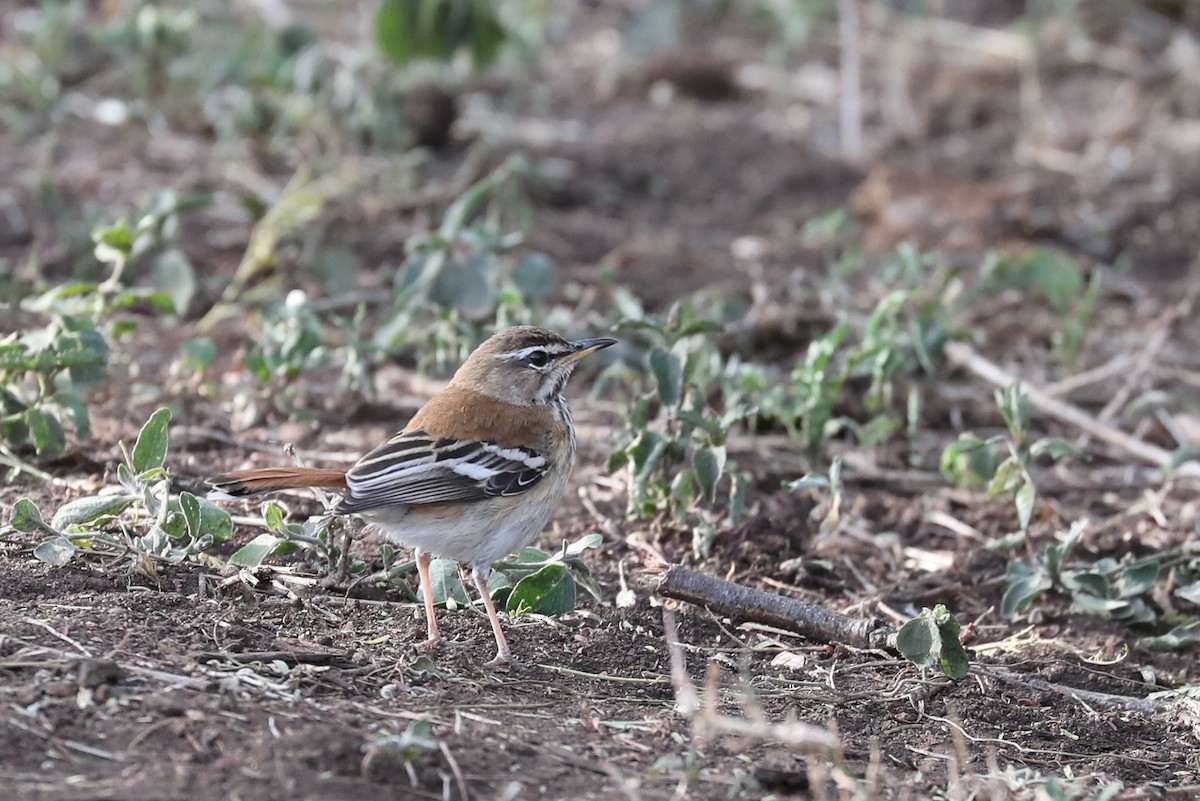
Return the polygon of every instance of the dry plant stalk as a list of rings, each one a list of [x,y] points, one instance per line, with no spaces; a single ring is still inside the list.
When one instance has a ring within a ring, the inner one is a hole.
[[[736,718],[720,714],[716,709],[715,674],[709,673],[707,700],[702,707],[699,694],[688,676],[673,611],[664,607],[663,613],[664,635],[667,642],[672,681],[677,705],[692,723],[694,735],[706,737],[718,734],[726,734],[750,737],[783,744],[804,754],[817,755],[831,755],[840,751],[840,741],[827,729],[796,721],[769,722],[760,712],[750,718]]]

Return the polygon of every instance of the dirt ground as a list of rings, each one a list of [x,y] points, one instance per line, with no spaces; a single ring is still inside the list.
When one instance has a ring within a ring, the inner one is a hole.
[[[557,620],[527,616],[507,623],[516,664],[498,671],[486,617],[476,608],[441,613],[448,644],[421,654],[422,613],[397,590],[363,599],[314,589],[290,599],[269,586],[216,588],[217,567],[164,572],[156,584],[119,563],[81,560],[56,570],[33,559],[28,537],[0,539],[0,795],[7,799],[513,799],[990,798],[1031,797],[1038,776],[1080,777],[1088,791],[1120,781],[1125,799],[1200,795],[1200,740],[1185,706],[1133,702],[1193,680],[1194,653],[1156,654],[1134,645],[1149,630],[1073,611],[1059,598],[1015,622],[998,617],[1007,557],[983,544],[1013,531],[1011,505],[951,487],[937,474],[937,452],[967,424],[996,430],[990,386],[959,369],[926,380],[925,439],[911,447],[879,448],[847,457],[846,527],[822,536],[812,496],[779,488],[804,472],[797,448],[778,432],[735,435],[730,455],[753,474],[749,521],[718,531],[710,558],[696,559],[688,540],[624,518],[624,486],[603,469],[617,418],[609,401],[589,401],[585,374],[571,392],[583,436],[580,466],[543,546],[599,531],[605,544],[587,557],[606,597]],[[763,31],[734,24],[703,30],[712,45],[614,82],[604,34],[617,11],[600,3],[538,70],[536,91],[508,77],[470,92],[457,143],[425,167],[449,175],[466,158],[466,141],[490,138],[490,160],[519,149],[565,167],[565,181],[535,196],[531,244],[553,256],[571,280],[603,297],[615,281],[658,310],[697,290],[745,302],[746,323],[724,347],[787,365],[837,313],[820,294],[827,263],[801,232],[807,220],[848,207],[870,260],[909,240],[976,274],[986,255],[1049,247],[1107,275],[1075,373],[1140,355],[1160,325],[1170,326],[1152,364],[1064,389],[1062,398],[1095,415],[1130,380],[1135,395],[1151,388],[1194,398],[1200,383],[1200,315],[1169,316],[1197,285],[1196,232],[1200,230],[1200,88],[1181,65],[1200,51],[1195,32],[1151,14],[1141,25],[1080,39],[1071,29],[1035,41],[1008,33],[1022,3],[964,4],[954,19],[907,23],[899,34],[868,13],[864,94],[868,156],[852,166],[838,156],[835,38],[810,44],[801,69],[782,70],[767,57]],[[655,582],[663,560],[858,616],[903,617],[945,602],[969,628],[974,671],[959,683],[925,674],[891,654],[817,643],[680,605],[677,612],[689,675],[719,715],[807,723],[835,732],[842,746],[833,761],[771,738],[712,734],[677,709]],[[10,138],[0,150],[15,201],[37,222],[31,233],[0,239],[0,255],[19,261],[36,240],[49,275],[68,272],[51,245],[62,225],[36,197],[33,163],[69,204],[131,205],[154,185],[189,191],[233,186],[226,153],[194,131],[155,133],[64,122],[53,145]],[[349,415],[316,384],[300,387],[320,427],[277,418],[236,433],[220,385],[177,396],[169,464],[184,489],[225,468],[269,464],[290,441],[316,463],[363,451],[399,426],[434,385],[400,364],[387,366],[382,397]],[[1195,542],[1200,509],[1194,479],[1166,479],[1120,450],[1093,442],[1090,459],[1042,471],[1037,481],[1048,502],[1032,528],[1038,551],[1081,516],[1093,521],[1080,555],[1118,557]],[[70,490],[20,479],[0,490],[0,512],[24,495],[48,510],[109,479],[120,451],[161,398],[140,391],[141,381],[166,370],[192,326],[146,321],[130,354],[135,389],[104,387],[96,400],[95,437],[44,468],[74,485]],[[977,323],[976,350],[1038,385],[1066,379],[1046,355],[1056,319],[1045,305],[1002,296]],[[181,245],[203,270],[209,303],[238,265],[249,231],[212,211],[187,220]],[[351,218],[336,234],[367,266],[395,259],[406,237],[430,222],[420,211],[385,219]],[[708,68],[719,55],[735,88],[714,101],[677,76]],[[1150,443],[1174,445],[1161,418],[1115,421]],[[1037,415],[1038,431],[1076,439],[1081,432]],[[873,304],[881,288],[865,281],[844,302]],[[233,353],[245,330],[235,321],[216,335]],[[378,540],[367,533],[356,553],[378,568]],[[297,520],[315,504],[299,496],[287,502]],[[637,601],[620,609],[613,600],[626,583]],[[975,537],[937,523],[950,517]]]

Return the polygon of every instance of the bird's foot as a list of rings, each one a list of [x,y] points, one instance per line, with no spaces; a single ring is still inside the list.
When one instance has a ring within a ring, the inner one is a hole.
[[[512,664],[511,653],[507,648],[498,652],[494,658],[485,663],[487,667],[498,668],[509,668]]]

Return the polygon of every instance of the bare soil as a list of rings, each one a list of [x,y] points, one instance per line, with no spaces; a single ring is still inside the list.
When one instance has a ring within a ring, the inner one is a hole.
[[[606,597],[560,619],[522,618],[507,623],[516,664],[496,671],[487,620],[477,608],[441,613],[448,644],[421,654],[422,614],[397,588],[367,599],[314,589],[289,598],[264,581],[217,586],[199,567],[147,576],[123,561],[80,560],[56,570],[32,558],[33,541],[11,536],[0,542],[0,779],[5,799],[102,799],[681,798],[831,797],[830,770],[845,772],[878,798],[944,797],[952,788],[993,799],[1037,773],[1168,789],[1200,786],[1200,747],[1193,721],[1168,704],[1151,714],[1123,702],[1189,682],[1195,654],[1153,654],[1134,645],[1149,630],[1074,612],[1059,598],[1019,623],[998,618],[1007,556],[982,545],[1014,530],[1012,506],[948,487],[936,474],[936,453],[963,425],[997,427],[988,385],[950,371],[929,382],[921,465],[907,465],[908,448],[884,447],[848,464],[846,515],[857,524],[822,536],[814,498],[779,489],[804,470],[796,448],[778,433],[736,436],[732,456],[753,473],[750,520],[718,531],[710,558],[696,559],[688,540],[624,518],[624,495],[603,471],[614,412],[573,387],[584,439],[581,465],[544,545],[600,531],[605,546],[589,558]],[[1127,261],[1128,268],[1111,270],[1076,372],[1142,351],[1150,331],[1194,284],[1195,232],[1200,229],[1194,85],[1162,70],[1161,49],[1127,31],[1082,59],[1049,47],[1035,68],[1045,120],[1022,106],[1021,64],[1002,59],[966,61],[943,41],[906,55],[917,86],[910,124],[869,116],[870,158],[853,167],[836,157],[836,105],[739,80],[737,93],[690,90],[685,80],[665,104],[655,90],[680,64],[655,62],[655,78],[608,87],[595,39],[608,21],[602,8],[542,69],[537,103],[517,89],[507,103],[513,133],[493,151],[521,149],[568,164],[568,180],[536,197],[532,244],[554,256],[570,279],[603,297],[614,279],[656,309],[699,289],[748,302],[764,290],[777,303],[757,305],[734,349],[787,365],[832,318],[812,296],[825,262],[799,235],[807,220],[841,206],[851,208],[870,259],[907,240],[977,272],[986,252],[1052,247],[1090,266]],[[747,627],[688,606],[678,611],[689,674],[721,714],[830,726],[843,744],[836,766],[779,742],[708,735],[676,709],[654,575],[665,559],[856,615],[903,616],[945,602],[966,626],[977,670],[959,683],[935,678],[894,657]],[[185,489],[230,466],[270,464],[289,440],[310,456],[361,452],[402,423],[431,388],[402,366],[389,366],[383,400],[373,405],[322,403],[323,385],[303,386],[318,426],[275,420],[235,435],[219,385],[177,396],[170,465]],[[1093,445],[1093,459],[1037,475],[1047,502],[1035,522],[1032,549],[1041,550],[1080,516],[1094,521],[1082,557],[1152,552],[1195,540],[1199,509],[1194,482],[1166,481],[1120,452]],[[172,134],[143,157],[144,136],[66,122],[46,174],[72,202],[133,203],[153,185],[188,191],[234,183],[205,136]],[[22,495],[51,510],[104,479],[148,412],[161,401],[141,388],[167,369],[192,326],[147,322],[135,337],[129,386],[104,388],[95,405],[96,437],[44,469],[76,485],[70,490],[20,479],[0,491],[2,514]],[[1040,384],[1064,377],[1047,354],[1056,321],[1045,305],[1000,297],[978,326],[977,349]],[[203,214],[188,222],[182,246],[203,269],[210,303],[246,246],[233,223]],[[1158,358],[1134,386],[1195,394],[1200,321],[1178,320]],[[371,264],[429,221],[420,212],[373,227],[350,220],[337,235]],[[712,48],[738,67],[764,66],[759,32],[714,27]],[[1076,389],[1067,399],[1095,414],[1122,385],[1121,375]],[[962,23],[1000,30],[1003,4],[964,4]],[[868,57],[868,108],[882,108],[884,60]],[[817,43],[806,75],[817,81],[836,64],[836,51]],[[449,175],[464,157],[466,133],[427,168]],[[418,719],[431,722],[430,743],[405,749],[397,739]],[[9,166],[33,162],[39,143],[6,142]],[[931,512],[948,514],[980,534],[978,541],[931,522]],[[1137,436],[1171,447],[1161,420],[1146,419]],[[378,569],[378,540],[365,533],[356,552]],[[25,207],[45,232],[61,224],[32,200]],[[234,322],[216,334],[232,353],[243,330]],[[1038,430],[1073,438],[1080,434],[1038,416]],[[20,257],[30,242],[0,240],[5,256]],[[624,581],[637,597],[630,608],[613,604]],[[751,261],[730,254],[750,239],[761,249]],[[314,508],[309,498],[289,499],[295,517]],[[17,198],[33,198],[34,186],[18,181]],[[1125,113],[1102,98],[1130,97]],[[69,268],[42,252],[50,272]],[[1186,600],[1155,598],[1190,613]]]

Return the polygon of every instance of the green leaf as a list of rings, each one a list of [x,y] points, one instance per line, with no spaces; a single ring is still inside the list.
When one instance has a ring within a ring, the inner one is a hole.
[[[518,582],[512,590],[507,602],[507,608],[509,612],[517,615],[529,612],[546,615],[556,615],[574,611],[576,596],[576,585],[570,571],[562,564],[548,564],[540,570]]]
[[[1195,605],[1200,606],[1200,581],[1197,581],[1181,587],[1175,590],[1174,594],[1179,597]]]
[[[283,512],[279,505],[273,501],[268,501],[263,503],[261,508],[261,512],[268,530],[272,532],[280,532],[284,530],[285,524]]]
[[[76,550],[75,545],[66,537],[60,535],[44,541],[34,548],[33,555],[41,561],[56,567],[61,567],[70,562]]]
[[[697,449],[693,457],[693,467],[705,501],[711,503],[715,496],[717,484],[723,474],[726,460],[726,449],[722,446],[717,446]]]
[[[513,267],[512,280],[524,298],[534,301],[544,300],[556,290],[556,269],[554,263],[543,253],[531,253],[519,259]]]
[[[724,330],[724,326],[717,321],[701,319],[688,322],[682,325],[677,332],[677,336],[681,338],[688,336],[705,333],[720,332]]]
[[[1138,642],[1139,646],[1150,650],[1162,652],[1186,650],[1200,643],[1200,621],[1195,621],[1175,627],[1164,635],[1141,638]]]
[[[694,487],[699,483],[694,469],[688,468],[677,472],[671,482],[668,494],[669,502],[669,508],[673,511],[676,522],[681,524],[685,523],[694,498]]]
[[[381,50],[395,63],[403,65],[414,58],[417,47],[414,36],[411,32],[416,26],[419,3],[415,0],[384,0],[380,5],[375,20],[375,33],[377,42]]]
[[[493,570],[489,577],[487,584],[488,590],[497,608],[507,609],[507,600],[515,583],[514,579],[507,571]]]
[[[134,238],[133,233],[130,229],[126,220],[121,219],[106,227],[98,227],[92,231],[92,240],[99,246],[104,246],[115,251],[122,256],[127,255],[132,249]],[[96,256],[100,261],[110,261],[111,257],[107,252],[103,257],[98,246]]]
[[[193,494],[188,492],[181,492],[178,501],[189,537],[193,540],[198,539],[201,535],[201,508],[199,499]]]
[[[1036,459],[1044,455],[1054,460],[1069,456],[1076,457],[1080,453],[1068,442],[1061,438],[1044,438],[1033,443],[1029,450],[1031,456]]]
[[[173,313],[179,316],[185,315],[197,288],[195,273],[192,264],[182,252],[173,248],[158,256],[152,269],[151,274],[155,288],[170,298]]]
[[[276,550],[287,541],[272,534],[265,533],[258,535],[246,545],[236,551],[229,559],[232,564],[243,567],[255,568],[261,565],[266,558],[277,551]]]
[[[496,294],[493,277],[497,268],[496,264],[497,256],[492,253],[477,253],[466,257],[454,259],[446,262],[434,281],[429,293],[429,300],[439,306],[456,310],[470,319],[478,319],[491,314],[496,302]]]
[[[59,508],[52,519],[51,526],[58,530],[66,530],[75,526],[90,528],[118,516],[137,500],[136,496],[126,495],[111,495],[107,496],[93,496],[76,499]]]
[[[635,475],[642,477],[647,476],[653,471],[667,446],[667,442],[663,436],[657,432],[645,429],[639,435],[630,448],[629,453],[633,466]]]
[[[29,429],[37,454],[52,456],[62,453],[65,447],[65,434],[57,418],[37,408],[31,408],[25,411],[24,420]]]
[[[44,521],[37,507],[29,498],[21,497],[13,506],[8,525],[19,532],[28,533],[36,531],[45,531],[49,528]]]
[[[603,543],[603,536],[597,533],[592,533],[584,536],[567,546],[564,550],[564,554],[566,558],[574,558],[578,557],[585,551],[591,549],[600,547]]]
[[[132,468],[135,473],[143,474],[150,470],[162,468],[168,448],[168,425],[172,414],[168,408],[159,408],[152,415],[140,431],[131,455]]]
[[[198,498],[200,509],[200,519],[198,531],[198,536],[210,535],[214,545],[222,544],[233,535],[233,524],[231,516],[227,511],[203,498]]]
[[[659,399],[662,404],[669,407],[677,407],[682,399],[682,363],[678,356],[661,347],[657,347],[650,352],[649,360],[651,369],[655,377]]]
[[[831,483],[828,477],[820,474],[809,473],[798,479],[784,483],[784,489],[790,492],[797,492],[810,489],[823,489],[831,487]]]
[[[1006,619],[1013,617],[1030,602],[1035,599],[1042,593],[1051,587],[1047,577],[1031,575],[1011,582],[1002,597],[999,611],[1000,615]]]
[[[445,606],[451,599],[460,606],[469,606],[469,599],[460,576],[458,563],[452,560],[439,558],[431,560],[430,571],[433,599],[436,606]]]
[[[903,624],[897,634],[896,645],[902,656],[916,666],[923,669],[931,667],[935,664],[934,645],[937,639],[937,629],[931,620],[920,616],[910,620]]]
[[[1143,594],[1151,589],[1158,580],[1160,567],[1156,559],[1148,559],[1130,565],[1122,571],[1118,580],[1118,591],[1121,597],[1128,598]]]
[[[479,70],[495,60],[507,36],[492,3],[478,0],[382,0],[375,19],[375,34],[380,49],[397,64],[402,65],[419,58],[447,61],[462,47],[470,47],[473,65]]]
[[[118,481],[125,488],[132,492],[138,493],[142,492],[144,488],[136,476],[134,476],[129,467],[123,462],[119,462],[116,470]]]
[[[216,344],[209,337],[199,337],[184,342],[181,347],[182,355],[182,363],[187,367],[196,371],[202,371],[212,364],[216,356],[217,350]]]
[[[1026,478],[1014,498],[1017,510],[1019,523],[1021,531],[1026,531],[1030,525],[1036,501],[1036,489],[1032,481]]]
[[[938,657],[938,664],[945,675],[953,680],[957,680],[965,677],[969,670],[969,661],[965,650],[962,646],[960,636],[961,629],[960,625],[955,617],[940,605],[934,608],[934,615],[938,622],[938,631],[940,639],[940,653]],[[944,616],[938,613],[945,612]]]
[[[86,406],[76,394],[68,386],[51,397],[50,402],[67,411],[70,415],[75,434],[76,440],[86,440],[90,435],[90,417]]]
[[[960,627],[955,617],[940,603],[932,609],[924,609],[920,615],[904,624],[897,635],[897,647],[903,656],[915,665],[923,669],[937,666],[950,678],[957,680],[967,675],[969,668],[969,661],[960,641]]]

